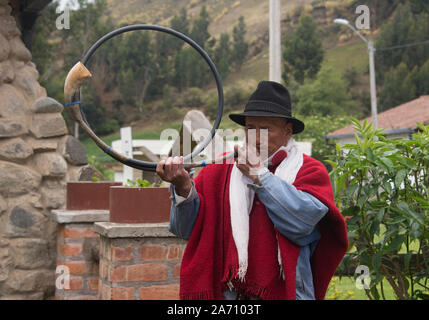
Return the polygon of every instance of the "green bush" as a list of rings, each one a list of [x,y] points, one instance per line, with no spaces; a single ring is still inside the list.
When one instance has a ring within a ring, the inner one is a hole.
[[[190,107],[195,108],[204,105],[204,100],[203,96],[204,96],[203,92],[200,88],[194,87],[192,87],[187,90],[184,95],[184,103],[186,107]]]
[[[336,202],[346,219],[350,244],[349,261],[355,265],[364,265],[369,268],[371,282],[365,292],[370,299],[385,299],[382,279],[387,280],[398,299],[427,299],[429,271],[429,211],[428,191],[429,187],[429,126],[419,125],[420,132],[412,135],[412,139],[400,139],[390,140],[386,138],[382,130],[373,130],[365,121],[362,126],[357,120],[353,120],[356,133],[356,144],[348,144],[341,147],[337,145],[335,161],[329,161],[334,168],[330,174],[334,189]]]
[[[294,115],[305,123],[305,128],[303,132],[298,134],[295,138],[298,141],[303,141],[312,142],[312,157],[324,163],[328,167],[328,163],[325,162],[329,156],[335,153],[335,144],[326,144],[324,136],[335,130],[343,127],[349,124],[351,117],[343,116],[329,115],[323,116],[319,115],[307,116],[303,116],[299,114]]]

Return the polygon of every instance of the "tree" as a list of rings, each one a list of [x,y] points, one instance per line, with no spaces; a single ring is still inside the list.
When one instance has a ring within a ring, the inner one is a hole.
[[[412,9],[414,13],[419,13],[424,12],[429,13],[429,2],[428,4],[427,0],[410,0],[411,6]]]
[[[43,13],[37,20],[32,32],[32,60],[35,61],[38,71],[41,75],[39,81],[43,84],[49,77],[53,75],[54,69],[52,65],[53,56],[54,56],[53,46],[46,35],[50,33],[52,27],[49,23],[57,18],[55,11],[58,4],[54,3],[48,6],[47,6]]]
[[[231,45],[229,35],[226,33],[222,33],[218,44],[216,48],[215,47],[214,57],[216,64],[217,67],[221,75],[224,80],[227,78],[229,72],[231,60]]]
[[[174,84],[179,90],[183,90],[185,88],[189,86],[190,80],[189,73],[190,75],[189,69],[192,65],[191,61],[192,57],[192,48],[184,48],[175,56],[174,63]]]
[[[306,83],[299,88],[297,93],[298,103],[297,110],[300,114],[307,115],[354,115],[359,114],[356,103],[352,99],[346,88],[344,81],[342,81],[341,76],[333,72],[332,68],[322,68],[317,75],[317,79],[312,83]]]
[[[242,64],[243,64],[244,60],[248,53],[248,43],[245,41],[246,27],[243,16],[240,16],[238,25],[234,26],[233,31],[233,46],[232,61],[237,68],[240,69]]]
[[[387,48],[427,40],[427,34],[429,34],[429,15],[424,12],[417,15],[413,14],[410,3],[398,6],[391,21],[381,27],[381,31],[376,40],[375,46],[379,49]],[[392,50],[379,50],[375,56],[376,60],[377,83],[382,84],[386,73],[392,68],[397,67],[400,63],[405,62],[410,71],[416,66],[420,66],[424,64],[429,57],[429,45],[419,45],[417,46],[396,48]]]
[[[187,16],[187,12],[185,8],[182,8],[179,15],[175,15],[172,19],[170,24],[171,28],[186,35],[189,35],[189,21]],[[183,46],[184,42],[181,40],[171,36],[168,36],[168,45],[170,49],[170,55],[174,55],[178,53]]]
[[[64,82],[67,72],[82,56],[97,39],[112,29],[113,25],[106,14],[106,0],[93,1],[87,0],[78,0],[79,9],[70,11],[70,29],[58,30],[52,27],[52,23],[57,17],[55,10],[58,4],[49,5],[36,22],[33,32],[34,41],[33,50],[33,58],[39,69],[41,83],[47,90],[50,96],[60,101],[64,100],[63,90]],[[94,130],[100,134],[105,134],[117,129],[118,123],[116,115],[111,105],[107,105],[103,99],[103,90],[110,90],[116,86],[116,77],[106,77],[101,81],[96,81],[100,74],[115,73],[113,69],[116,64],[114,60],[116,51],[111,43],[105,43],[92,58],[88,66],[94,76],[82,89],[82,96],[84,103],[84,110],[86,118]],[[64,117],[70,132],[74,122],[66,111]],[[105,108],[110,112],[111,120],[107,119]],[[63,63],[53,63],[55,61]]]
[[[137,32],[133,32],[128,35],[125,35],[120,47],[121,65],[122,70],[121,75],[121,83],[120,88],[122,98],[129,103],[139,108],[140,112],[142,112],[149,86],[152,82],[157,71],[154,59],[153,47],[151,41],[150,34],[146,32],[141,33]]]
[[[397,7],[403,0],[360,0],[358,4],[363,4],[368,6],[370,10],[371,15],[371,29],[375,30],[379,28],[380,24],[383,24],[386,19],[388,19]],[[410,0],[405,0],[408,1]],[[416,0],[419,1],[421,0]]]
[[[382,111],[395,107],[414,98],[416,93],[416,88],[411,76],[409,76],[409,71],[405,63],[403,62],[395,68],[391,68],[391,70],[386,73],[384,83],[379,95],[379,103],[380,107],[379,110]]]
[[[287,82],[292,75],[301,85],[303,83],[305,78],[314,78],[320,69],[324,54],[320,37],[318,36],[316,24],[310,16],[301,15],[298,26],[290,37],[286,37],[285,44],[285,48],[283,56],[284,60],[284,68],[283,79]]]
[[[208,13],[205,5],[203,5],[200,12],[199,16],[193,23],[193,25],[191,33],[191,38],[204,49],[206,42],[210,37],[211,36],[208,30],[208,29],[210,22],[209,14]]]
[[[113,26],[109,19],[105,19],[107,7],[106,0],[99,0],[95,1],[85,0],[78,0],[79,9],[74,11],[70,14],[70,25],[73,26],[69,29],[61,30],[60,35],[63,39],[63,43],[70,44],[65,53],[65,58],[69,67],[88,50],[93,43],[103,35],[112,30]]]
[[[172,18],[171,23],[171,28],[184,34],[189,34],[189,21],[187,16],[187,12],[185,8],[181,8],[179,16],[176,15]]]
[[[417,86],[416,91],[417,89],[416,95],[418,96],[425,95],[429,94],[429,59],[428,59],[425,64],[421,67],[417,76]]]

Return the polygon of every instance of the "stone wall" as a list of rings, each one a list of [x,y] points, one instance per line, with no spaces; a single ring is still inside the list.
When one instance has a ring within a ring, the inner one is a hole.
[[[56,223],[50,219],[50,210],[64,208],[66,196],[66,181],[90,180],[95,171],[87,164],[85,150],[78,140],[68,134],[65,122],[61,114],[63,107],[60,103],[48,97],[45,89],[39,85],[37,68],[31,61],[32,56],[22,42],[20,32],[13,17],[8,1],[0,0],[0,299],[48,299],[53,297],[56,259]]]

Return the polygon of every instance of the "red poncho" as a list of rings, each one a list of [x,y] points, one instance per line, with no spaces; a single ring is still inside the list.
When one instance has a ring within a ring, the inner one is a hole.
[[[229,201],[229,186],[232,164],[217,164],[208,166],[201,171],[194,181],[200,200],[200,207],[194,227],[183,256],[180,273],[180,299],[224,299],[223,291],[227,289],[226,281],[235,278],[237,272],[238,260],[231,229]],[[252,210],[250,223],[249,244],[249,265],[244,284],[234,280],[235,290],[251,296],[257,296],[262,299],[296,299],[296,266],[300,248],[277,231],[265,211],[265,207],[258,204]],[[345,221],[334,203],[332,188],[326,168],[318,161],[304,154],[304,162],[293,184],[298,189],[311,194],[328,207],[329,211],[318,224],[321,236],[311,260],[314,287],[316,299],[324,299],[330,280],[348,248],[348,240]],[[279,243],[285,280],[279,278],[273,283],[274,275],[279,275],[279,268],[276,262],[277,250],[276,235]],[[254,237],[254,244],[264,244],[264,246],[251,245]],[[269,257],[257,260],[264,255]]]

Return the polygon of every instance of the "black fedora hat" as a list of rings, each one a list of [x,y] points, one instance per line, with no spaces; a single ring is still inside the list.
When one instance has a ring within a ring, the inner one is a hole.
[[[289,92],[284,86],[279,83],[270,81],[261,81],[255,91],[250,97],[246,105],[243,113],[237,114],[230,114],[229,116],[231,120],[243,126],[245,125],[245,116],[254,117],[279,117],[288,119],[289,121],[293,123],[293,134],[294,134],[304,131],[304,123],[292,116],[292,110]]]

